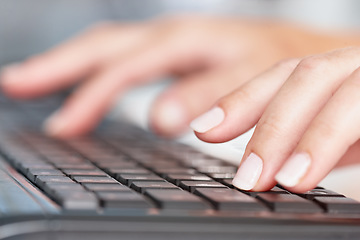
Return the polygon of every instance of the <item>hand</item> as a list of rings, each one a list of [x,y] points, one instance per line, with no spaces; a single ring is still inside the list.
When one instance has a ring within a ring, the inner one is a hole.
[[[257,124],[255,131],[247,147],[233,184],[240,189],[258,191],[268,190],[274,186],[276,181],[290,190],[296,192],[303,192],[313,188],[336,166],[360,162],[360,110],[360,47],[353,47],[313,56],[307,57],[301,60],[294,59],[281,62],[218,101],[214,108],[192,122],[192,127],[200,139],[210,142],[223,142],[238,136]]]
[[[1,77],[3,91],[14,98],[30,98],[45,95],[78,83],[78,88],[59,110],[46,121],[45,128],[48,134],[61,138],[73,137],[87,132],[94,128],[113,103],[117,96],[133,86],[146,83],[167,75],[175,75],[182,79],[158,97],[152,108],[150,115],[150,124],[154,131],[163,136],[174,136],[184,131],[190,121],[212,105],[217,99],[245,83],[256,74],[282,58],[298,56],[327,49],[343,42],[335,39],[324,41],[324,37],[311,34],[300,29],[282,24],[234,19],[225,19],[194,17],[175,17],[141,23],[104,23],[91,28],[79,36],[43,54],[33,57],[22,63],[5,68]]]

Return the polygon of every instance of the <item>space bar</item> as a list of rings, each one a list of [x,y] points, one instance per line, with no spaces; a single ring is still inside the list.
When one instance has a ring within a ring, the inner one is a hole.
[[[25,179],[20,175],[11,167],[0,157],[0,215],[28,214],[44,214],[44,209],[37,200],[32,197],[31,194],[21,187],[21,185],[10,175],[12,172],[18,175],[17,177],[21,178],[27,183]]]

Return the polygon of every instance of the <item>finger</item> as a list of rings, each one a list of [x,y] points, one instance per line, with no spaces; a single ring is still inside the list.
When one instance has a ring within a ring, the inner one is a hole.
[[[121,53],[127,50],[131,46],[135,46],[146,38],[141,37],[141,31],[136,31],[137,28],[133,28],[118,24],[99,24],[77,37],[41,55],[33,57],[23,63],[10,66],[4,69],[1,77],[1,84],[4,91],[10,95],[20,98],[29,98],[47,94],[71,85],[88,75],[114,54],[114,52]]]
[[[45,125],[45,130],[54,137],[65,138],[76,136],[87,132],[96,126],[96,125],[108,110],[117,96],[130,87],[137,84],[154,79],[162,75],[172,68],[175,63],[168,59],[177,59],[174,57],[180,55],[176,48],[171,47],[167,41],[167,44],[157,40],[157,44],[150,43],[142,48],[137,49],[128,56],[122,56],[122,58],[110,64],[93,78],[88,81],[83,83],[75,93],[55,115],[49,118]]]
[[[343,49],[329,53],[307,58],[301,61],[266,109],[259,121],[255,131],[247,147],[241,164],[233,183],[236,187],[248,190],[261,191],[270,189],[275,183],[275,175],[285,161],[293,151],[310,123],[320,111],[332,95],[357,66],[356,62],[360,61],[360,49]],[[258,169],[259,174],[254,178],[243,178],[240,176],[252,169]]]
[[[294,152],[281,169],[276,176],[277,181],[284,186],[295,192],[303,192],[313,188],[330,172],[345,153],[360,137],[360,128],[358,124],[360,120],[360,67],[343,84],[311,124],[300,141]]]
[[[209,142],[222,142],[230,140],[242,134],[254,126],[257,122],[268,104],[289,76],[299,62],[299,59],[289,59],[277,64],[265,72],[256,77],[228,95],[222,98],[217,102],[215,107],[208,112],[202,115],[193,121],[192,120],[191,126],[194,130],[200,139]]]
[[[238,65],[234,66],[228,66],[201,72],[179,80],[174,83],[157,98],[153,104],[150,114],[150,126],[153,131],[160,135],[169,137],[176,136],[188,130],[190,121],[197,116],[213,105],[217,99],[228,93],[234,88],[243,84],[251,78],[256,69],[251,69],[254,65],[250,63],[241,65],[249,71],[244,72]]]

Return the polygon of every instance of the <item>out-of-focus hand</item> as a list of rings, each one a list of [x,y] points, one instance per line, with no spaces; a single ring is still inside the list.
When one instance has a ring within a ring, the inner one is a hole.
[[[241,189],[259,191],[268,190],[278,182],[292,191],[303,192],[313,188],[336,166],[360,162],[360,66],[360,47],[353,47],[334,51],[324,54],[307,57],[301,60],[295,59],[281,62],[242,86],[230,94],[220,99],[213,109],[193,121],[191,125],[200,139],[210,142],[222,142],[232,139],[257,124],[254,134],[248,145],[233,184]]]
[[[113,103],[116,97],[133,86],[146,83],[167,75],[177,75],[182,81],[177,81],[155,101],[150,116],[150,124],[156,133],[166,136],[175,136],[186,129],[190,121],[208,108],[220,97],[228,93],[233,89],[246,83],[250,78],[280,59],[288,57],[301,56],[309,53],[322,51],[336,45],[340,41],[324,41],[323,37],[314,35],[299,29],[277,23],[269,23],[258,21],[247,21],[236,19],[224,19],[200,17],[173,17],[138,23],[104,23],[91,28],[73,39],[43,54],[33,57],[22,63],[5,68],[1,76],[1,86],[8,95],[18,98],[30,98],[42,96],[76,84],[78,88],[59,110],[46,121],[45,128],[50,135],[61,138],[73,137],[85,133],[94,128]]]

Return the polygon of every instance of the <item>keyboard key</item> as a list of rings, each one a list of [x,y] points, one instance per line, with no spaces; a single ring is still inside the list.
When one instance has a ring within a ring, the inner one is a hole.
[[[54,194],[54,196],[55,200],[60,203],[65,210],[89,210],[96,211],[98,207],[98,201],[94,193],[88,192],[78,191],[74,191],[68,192],[70,191],[59,192],[59,191]]]
[[[228,188],[222,184],[218,182],[212,181],[181,181],[179,186],[189,191],[193,192],[198,188]]]
[[[177,185],[180,184],[180,181],[209,181],[213,180],[209,177],[203,174],[170,174],[166,176],[166,179],[171,182]]]
[[[144,193],[147,189],[177,189],[179,188],[175,185],[164,180],[162,181],[136,181],[132,182],[131,186],[130,187],[137,191]]]
[[[100,170],[96,169],[91,169],[87,170],[81,169],[63,169],[64,173],[71,176],[106,176],[108,175],[104,172]]]
[[[130,191],[132,190],[128,187],[124,185],[117,183],[86,183],[82,185],[91,191],[97,192],[106,191],[116,192],[117,191]]]
[[[118,174],[116,177],[116,179],[120,181],[122,183],[126,185],[130,186],[133,181],[161,181],[165,180],[163,179],[158,176],[154,174],[142,175],[124,174]]]
[[[195,190],[195,194],[196,194],[208,200],[214,205],[216,209],[220,210],[237,211],[235,210],[244,211],[259,211],[268,210],[265,206],[256,199],[236,190],[223,188],[200,188]]]
[[[127,192],[123,191],[125,192],[97,192],[98,197],[101,199],[102,206],[106,208],[147,208],[151,207],[150,203],[141,195],[135,192]]]
[[[120,168],[134,168],[138,166],[138,164],[134,162],[128,162],[117,161],[119,162],[114,161],[112,162],[98,162],[97,165],[101,168],[107,169]]]
[[[236,173],[210,173],[209,176],[215,179],[232,179],[234,178]]]
[[[95,166],[89,163],[76,164],[60,163],[59,164],[55,164],[56,167],[63,170],[68,169],[75,170],[75,169],[79,170],[81,169],[86,170],[93,169],[97,168]]]
[[[44,188],[44,186],[48,183],[74,183],[74,181],[69,178],[65,176],[38,176],[35,181],[35,182],[40,188]]]
[[[75,191],[83,191],[84,189],[80,184],[73,182],[69,183],[48,183],[44,186],[43,190],[47,193],[51,195],[55,193],[57,191],[70,191],[68,192]]]
[[[176,167],[167,167],[159,166],[161,167],[157,167],[153,168],[153,171],[163,176],[171,174],[185,174],[185,175],[189,174],[193,174],[197,173],[195,169],[190,168]]]
[[[204,210],[210,208],[203,200],[196,196],[191,194],[186,191],[178,189],[147,189],[145,193],[148,196],[156,202],[160,208],[165,209],[179,209],[200,210]]]
[[[199,172],[206,173],[236,173],[237,169],[236,167],[232,166],[210,166],[208,167],[201,167],[197,168]]]
[[[262,192],[249,192],[250,195],[255,197],[259,194],[261,193],[274,194],[288,194],[290,193],[286,190],[276,186],[273,187],[273,188],[268,191]]]
[[[34,183],[37,177],[38,176],[65,176],[64,173],[59,170],[55,170],[51,169],[47,170],[48,169],[32,169],[28,171],[26,175],[30,181],[31,179],[32,183],[33,181]]]
[[[151,171],[148,170],[144,168],[139,167],[137,168],[114,168],[106,169],[111,175],[115,176],[121,174],[131,174],[140,175],[144,174],[146,175],[151,174]]]
[[[299,194],[299,195],[311,200],[318,196],[321,197],[344,197],[344,195],[340,194],[330,190],[324,189],[314,189],[312,190],[311,190],[302,194]]]
[[[322,197],[318,196],[320,197],[314,197],[314,200],[320,204],[321,206],[325,208],[327,212],[332,213],[355,213],[359,214],[360,212],[360,203],[350,198],[341,197],[335,196],[337,197]]]
[[[276,212],[289,212],[308,213],[321,212],[323,211],[318,205],[313,202],[309,200],[307,200],[294,194],[276,194],[260,193],[256,195],[258,198],[262,200]]]
[[[73,179],[77,182],[82,183],[80,184],[89,183],[117,183],[117,181],[112,178],[108,177],[96,177],[86,176],[88,177],[82,176],[74,176]]]

